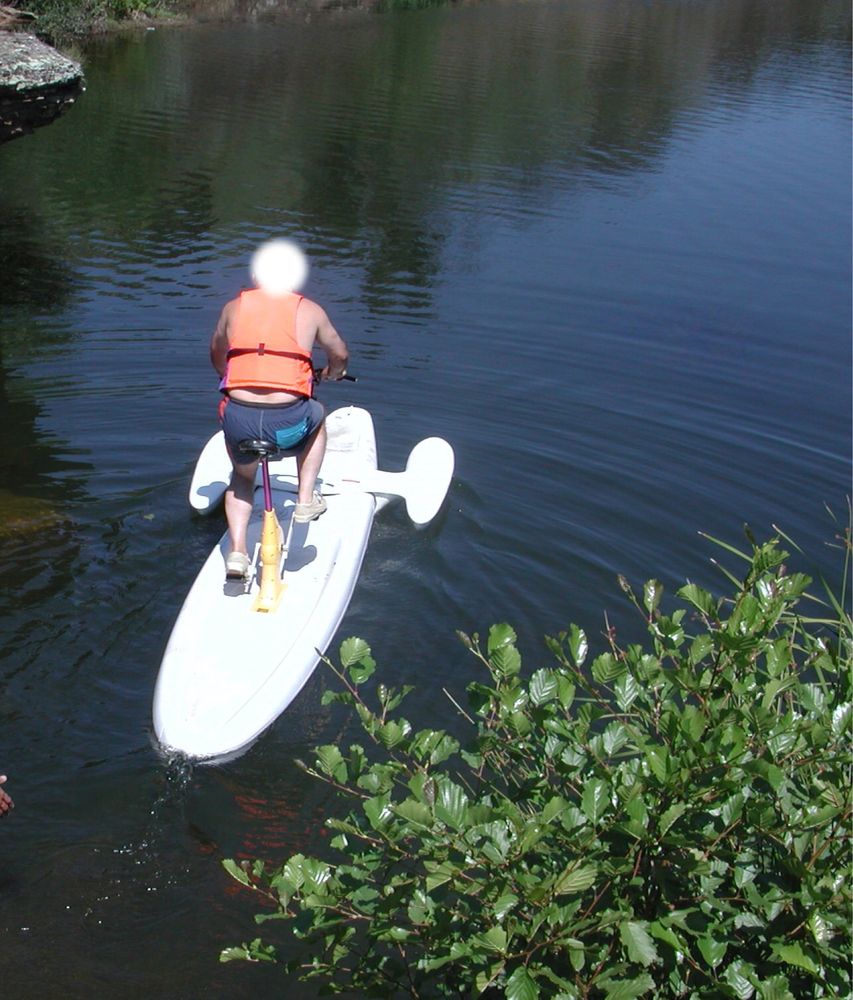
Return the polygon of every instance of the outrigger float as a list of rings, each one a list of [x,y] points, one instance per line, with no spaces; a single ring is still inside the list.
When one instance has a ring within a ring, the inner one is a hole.
[[[251,565],[247,580],[225,580],[225,558],[229,549],[227,532],[213,549],[187,595],[165,649],[154,692],[153,717],[156,737],[162,749],[199,760],[231,757],[252,743],[291,703],[311,675],[334,636],[351,600],[365,553],[374,516],[395,498],[403,497],[411,521],[421,526],[434,518],[443,503],[455,465],[452,447],[441,438],[425,438],[412,449],[404,472],[378,471],[374,428],[370,413],[358,407],[343,407],[327,414],[328,447],[316,485],[327,501],[327,511],[315,521],[295,524],[292,519],[298,484],[294,457],[277,457],[271,442],[257,441],[245,444],[260,456],[258,491],[264,491],[264,509],[254,511],[247,534]],[[197,462],[189,493],[190,506],[201,515],[216,510],[229,483],[231,466],[221,431],[208,440]]]

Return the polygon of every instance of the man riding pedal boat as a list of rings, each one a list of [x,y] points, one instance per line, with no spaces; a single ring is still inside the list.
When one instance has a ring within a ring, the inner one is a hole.
[[[321,306],[297,293],[307,276],[307,263],[300,249],[288,241],[276,240],[263,245],[252,257],[251,274],[255,287],[225,304],[210,343],[210,359],[221,379],[220,417],[232,468],[231,481],[224,498],[231,550],[226,560],[226,578],[245,578],[250,565],[245,536],[252,511],[258,456],[241,454],[236,445],[246,439],[273,439],[284,453],[295,454],[298,474],[297,501],[293,517],[298,524],[314,520],[326,510],[325,500],[314,488],[326,449],[325,410],[313,397],[314,379],[312,349],[319,345],[328,360],[319,377],[338,380],[346,374],[348,349]]]

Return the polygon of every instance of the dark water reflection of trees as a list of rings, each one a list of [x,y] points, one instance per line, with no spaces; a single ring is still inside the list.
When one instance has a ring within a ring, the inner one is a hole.
[[[71,328],[55,319],[68,305],[74,295],[75,275],[66,243],[56,243],[51,225],[39,209],[12,203],[0,194],[0,344],[0,499],[4,507],[2,520],[8,535],[11,516],[10,497],[19,493],[37,495],[47,490],[47,477],[62,466],[53,453],[52,444],[37,438],[34,428],[39,412],[39,403],[27,381],[15,372],[21,363],[44,347],[60,345],[72,337]]]
[[[518,182],[527,186],[552,164],[575,171],[580,180],[652,166],[678,118],[704,99],[718,78],[747,87],[768,59],[829,39],[845,42],[850,20],[844,5],[803,0],[737,0],[708,4],[588,0],[533,8],[496,4],[487,19],[475,8],[402,17],[347,14],[262,20],[256,30],[230,33],[202,27],[149,46],[143,36],[98,43],[87,53],[86,66],[91,83],[78,140],[63,143],[67,223],[82,235],[93,230],[112,238],[187,243],[215,226],[241,225],[257,216],[259,205],[276,206],[285,218],[347,244],[363,244],[370,263],[364,280],[409,272],[414,283],[431,284],[440,233],[433,225],[441,184],[475,182],[494,169],[518,169]]]
[[[722,0],[716,4],[582,0],[559,4],[473,6],[401,16],[354,13],[273,16],[233,31],[215,24],[93,43],[85,57],[89,91],[57,131],[56,158],[28,154],[27,138],[5,152],[0,254],[5,279],[0,284],[0,380],[44,338],[74,335],[60,323],[44,328],[44,314],[61,315],[87,283],[86,262],[113,258],[117,274],[130,260],[144,283],[146,268],[167,268],[182,256],[217,253],[217,233],[247,231],[247,239],[274,229],[298,232],[312,249],[357,259],[367,308],[380,313],[405,291],[413,308],[426,308],[440,264],[443,203],[454,187],[486,183],[497,176],[527,200],[548,197],[547,177],[558,168],[564,184],[608,184],[626,173],[652,168],[665,149],[677,123],[708,99],[717,84],[746,89],[768,63],[826,41],[836,42],[844,60],[851,16],[847,5],[806,0]],[[35,437],[28,420],[15,434]]]

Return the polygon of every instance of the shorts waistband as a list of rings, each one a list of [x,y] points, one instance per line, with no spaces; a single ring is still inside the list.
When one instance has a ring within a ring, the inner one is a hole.
[[[251,401],[239,400],[228,396],[227,399],[229,405],[244,407],[255,409],[274,410],[281,410],[291,408],[307,401],[310,397],[305,397],[286,403],[264,403]]]

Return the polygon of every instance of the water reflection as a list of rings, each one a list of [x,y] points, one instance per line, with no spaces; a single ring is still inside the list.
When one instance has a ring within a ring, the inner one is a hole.
[[[738,0],[712,5],[623,3],[546,4],[520,18],[511,6],[492,9],[486,22],[476,9],[460,10],[451,20],[440,11],[388,22],[365,17],[346,23],[306,24],[297,19],[242,30],[198,29],[198,45],[186,46],[181,35],[149,36],[93,46],[88,55],[94,98],[85,104],[86,123],[61,137],[64,168],[62,227],[98,236],[108,261],[121,253],[121,243],[137,244],[148,260],[207,248],[211,229],[240,230],[254,221],[306,238],[311,250],[333,255],[360,247],[364,288],[381,312],[400,283],[427,294],[440,265],[443,190],[483,183],[517,192],[520,211],[535,211],[539,200],[552,197],[555,168],[562,184],[599,184],[623,174],[653,168],[680,120],[697,116],[720,89],[745,99],[761,72],[785,73],[770,60],[786,50],[800,50],[826,37],[843,39],[844,19],[839,7],[790,1],[772,5]],[[43,163],[35,163],[34,183],[49,189]]]

